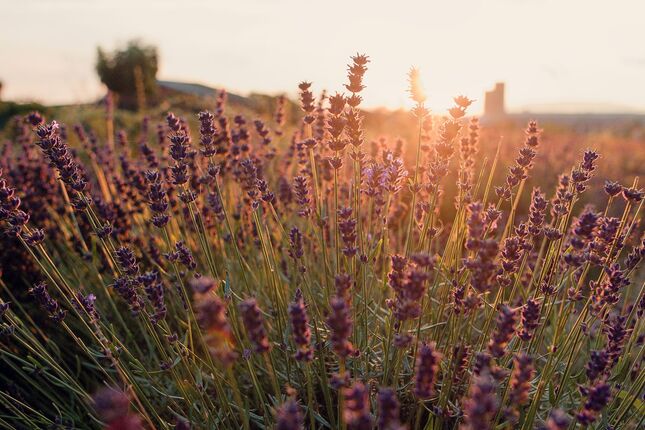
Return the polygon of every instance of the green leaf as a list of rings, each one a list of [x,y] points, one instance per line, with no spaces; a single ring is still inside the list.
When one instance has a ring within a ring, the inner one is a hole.
[[[552,406],[556,406],[556,397],[555,388],[552,380],[548,385],[548,389],[549,401],[551,405]]]
[[[617,397],[624,401],[633,402],[632,407],[636,409],[641,415],[645,415],[645,402],[641,398],[630,395],[629,393],[623,390],[617,392]]]

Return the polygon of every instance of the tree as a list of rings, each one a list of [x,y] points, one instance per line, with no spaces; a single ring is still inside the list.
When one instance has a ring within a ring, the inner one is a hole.
[[[156,47],[143,44],[139,41],[130,41],[125,48],[116,50],[107,54],[100,46],[97,50],[96,70],[101,81],[106,85],[108,89],[116,94],[119,106],[123,108],[132,109],[145,107],[146,100],[154,99],[157,89],[156,76],[158,68],[158,55]]]

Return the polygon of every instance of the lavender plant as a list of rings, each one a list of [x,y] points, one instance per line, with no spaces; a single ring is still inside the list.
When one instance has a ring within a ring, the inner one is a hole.
[[[530,175],[540,156],[541,129],[531,120],[521,149],[500,186],[493,184],[501,160],[478,155],[483,125],[466,114],[472,100],[459,95],[445,117],[430,115],[416,68],[408,76],[419,140],[395,148],[376,140],[368,152],[360,102],[370,59],[356,54],[348,67],[347,93],[317,97],[310,82],[299,84],[302,117],[287,121],[286,97],[278,98],[275,112],[265,119],[229,115],[224,91],[218,95],[214,111],[183,118],[169,112],[149,137],[152,117],[143,117],[135,147],[124,132],[113,132],[113,107],[109,107],[105,141],[95,137],[104,131],[75,126],[78,146],[66,141],[62,125],[35,113],[16,122],[16,138],[4,145],[0,162],[0,225],[3,233],[0,290],[0,428],[204,429],[496,429],[642,428],[645,416],[644,325],[645,297],[640,265],[645,253],[640,222],[645,192],[634,183],[606,182],[604,208],[580,204],[592,184],[600,154],[589,149],[551,191]],[[455,203],[449,212],[441,202],[450,197]],[[455,196],[447,192],[450,181],[457,183]],[[520,202],[529,199],[530,207],[524,212]]]

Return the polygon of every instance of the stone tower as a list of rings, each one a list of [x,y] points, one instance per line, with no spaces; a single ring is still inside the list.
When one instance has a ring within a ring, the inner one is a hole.
[[[505,112],[504,99],[505,83],[499,82],[495,84],[494,89],[485,93],[484,114],[487,117],[502,117],[507,113]]]

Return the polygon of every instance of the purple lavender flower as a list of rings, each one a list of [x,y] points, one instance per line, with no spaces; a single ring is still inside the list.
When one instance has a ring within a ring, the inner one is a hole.
[[[366,64],[369,63],[369,57],[365,55],[357,54],[351,57],[352,60],[352,64],[348,65],[348,76],[349,84],[345,84],[345,88],[352,93],[356,94],[362,91],[365,87],[362,83],[363,77],[367,69]]]
[[[626,341],[632,329],[628,329],[626,326],[627,317],[621,315],[617,315],[606,323],[607,344],[605,348],[608,357],[609,363],[612,366],[616,364],[622,353]]]
[[[45,233],[43,229],[33,229],[29,232],[23,232],[22,236],[26,244],[32,247],[43,242],[45,238]]]
[[[205,294],[217,287],[217,282],[212,278],[208,276],[195,276],[189,281],[189,285],[193,291],[199,294]]]
[[[589,360],[585,368],[586,372],[586,376],[591,383],[595,382],[600,376],[604,375],[605,371],[608,366],[609,359],[606,351],[602,350],[597,351],[591,351]]]
[[[588,172],[592,172],[595,168],[594,162],[599,158],[599,154],[596,152],[592,150],[588,150],[584,152],[583,156],[583,160],[581,164],[581,168]]]
[[[403,289],[405,281],[406,271],[408,262],[406,258],[402,256],[398,255],[392,255],[391,258],[392,265],[391,271],[388,277],[390,287],[394,290],[395,294]]]
[[[483,211],[483,204],[480,202],[473,202],[468,205],[467,210],[467,233],[466,248],[469,250],[474,250],[478,249],[483,238],[485,227],[485,215]]]
[[[108,423],[115,421],[125,415],[129,413],[130,400],[126,393],[121,390],[109,387],[104,387],[97,392],[93,397],[94,407],[101,419]]]
[[[353,323],[350,314],[350,310],[346,301],[340,297],[333,297],[330,302],[330,313],[326,321],[327,325],[330,330],[330,340],[333,350],[339,357],[343,359],[354,353],[354,347],[348,340],[352,332]]]
[[[579,166],[573,169],[571,173],[571,182],[576,193],[581,193],[585,191],[587,182],[590,180],[595,169],[595,160],[600,156],[595,151],[587,150],[583,155],[583,159]]]
[[[169,256],[177,260],[187,268],[193,271],[197,266],[196,262],[190,250],[183,241],[179,241],[175,243],[175,251],[171,256]]]
[[[389,151],[384,154],[384,171],[382,177],[381,185],[386,190],[392,194],[398,193],[401,189],[404,182],[408,175],[408,173],[404,166],[402,159],[393,157],[395,156]]]
[[[620,183],[614,181],[610,181],[606,180],[604,185],[604,189],[607,194],[611,197],[613,197],[619,194],[620,194],[623,189],[622,185],[620,185]]]
[[[242,188],[247,195],[253,206],[253,208],[257,208],[259,204],[258,201],[260,191],[258,187],[259,184],[258,171],[256,164],[251,158],[246,158],[240,162],[240,184]]]
[[[205,338],[210,354],[220,360],[223,364],[228,365],[232,364],[237,357],[237,355],[232,348],[233,339],[232,330],[227,318],[226,311],[226,304],[220,298],[213,294],[204,295],[195,305],[196,319],[200,327],[205,333]]]
[[[281,95],[276,98],[276,105],[274,115],[274,121],[276,125],[274,132],[277,136],[283,136],[283,128],[286,122],[285,107],[287,98],[283,95]]]
[[[471,346],[464,344],[459,344],[455,346],[454,345],[452,358],[453,362],[452,366],[454,370],[453,373],[453,384],[457,384],[461,382],[464,378],[465,373],[469,364],[470,359],[472,354],[472,350]]]
[[[592,285],[593,289],[592,294],[593,303],[595,308],[599,309],[604,306],[611,306],[618,302],[620,296],[620,292],[630,283],[626,273],[621,268],[617,262],[610,267],[605,269],[607,276],[600,285],[594,281]]]
[[[334,281],[336,296],[342,298],[351,304],[352,299],[350,291],[353,284],[351,275],[344,273],[340,273],[335,276]]]
[[[200,143],[201,147],[200,151],[204,157],[210,158],[216,154],[217,150],[215,146],[215,136],[217,132],[214,121],[214,115],[207,111],[203,111],[198,114],[198,118],[200,122]]]
[[[133,252],[132,250],[126,247],[122,246],[115,251],[116,258],[121,268],[127,275],[132,276],[137,276],[139,272],[139,267]]]
[[[377,397],[377,401],[379,414],[377,421],[377,426],[378,430],[401,430],[404,428],[400,422],[400,407],[395,390],[388,387],[384,387],[379,389]]]
[[[464,414],[465,422],[462,430],[491,430],[493,427],[493,419],[499,407],[499,401],[496,393],[497,387],[493,379],[489,373],[483,373],[474,377],[474,380],[470,387],[468,398],[464,403]]]
[[[303,423],[303,419],[300,407],[294,399],[289,399],[276,410],[276,423],[275,430],[300,430],[304,429]]]
[[[295,355],[295,359],[299,361],[310,361],[313,357],[313,350],[311,347],[311,331],[309,327],[309,318],[307,314],[304,300],[301,289],[296,289],[294,300],[289,306],[289,316],[293,338],[298,350]]]
[[[354,256],[358,250],[355,245],[357,237],[356,228],[357,220],[351,217],[352,213],[351,207],[338,209],[339,222],[338,220],[338,226],[343,244],[342,252],[345,256],[350,257]]]
[[[628,202],[632,204],[636,204],[640,202],[645,197],[645,193],[642,189],[638,189],[634,187],[630,188],[624,187],[623,190],[623,196]]]
[[[260,353],[268,352],[271,348],[265,327],[265,320],[255,298],[250,298],[243,301],[238,305],[245,328],[249,339],[253,345],[255,352]]]
[[[528,177],[528,172],[532,167],[536,153],[535,149],[539,144],[539,136],[541,132],[537,127],[537,123],[531,120],[525,132],[527,136],[525,144],[519,151],[519,155],[516,159],[516,164],[509,168],[509,172],[506,178],[506,186],[496,188],[497,195],[501,198],[506,200],[510,199],[513,188]]]
[[[84,173],[81,168],[72,155],[68,147],[62,140],[60,136],[60,124],[53,120],[50,124],[39,126],[36,132],[40,140],[36,143],[42,150],[48,160],[55,168],[58,172],[62,181],[72,190],[78,192],[82,192],[86,189],[87,183]]]
[[[145,177],[148,184],[148,194],[147,192],[148,203],[153,213],[152,222],[157,228],[162,228],[169,222],[169,216],[166,211],[167,211],[169,205],[166,191],[163,186],[160,173],[156,170],[153,170],[145,172]]]
[[[343,133],[345,128],[346,121],[343,114],[346,103],[345,97],[341,94],[337,93],[329,98],[330,106],[329,111],[330,115],[327,119],[327,125],[326,129],[330,137],[329,142],[329,146],[330,150],[337,152],[344,149],[348,142],[344,137]]]
[[[518,333],[519,338],[525,341],[532,339],[534,330],[539,325],[540,307],[538,303],[535,299],[529,299],[522,308],[520,319],[520,326],[521,328]]]
[[[570,418],[560,409],[553,409],[550,413],[545,426],[545,430],[565,430],[569,428],[570,422]]]
[[[301,82],[299,85],[301,107],[305,114],[303,121],[307,124],[311,124],[315,121],[315,117],[313,114],[315,108],[314,103],[314,98],[313,94],[310,89],[312,83],[308,82]]]
[[[571,182],[571,179],[569,175],[560,175],[556,192],[556,194],[551,202],[553,215],[563,215],[567,213],[569,203],[573,200],[573,193],[569,190]]]
[[[205,299],[198,302],[196,306],[196,317],[199,325],[205,332],[217,332],[223,335],[227,338],[231,336],[231,329],[226,316],[226,305],[220,298],[214,295],[208,295]]]
[[[501,305],[496,322],[497,326],[488,344],[488,349],[494,357],[499,358],[505,355],[506,351],[506,346],[511,339],[515,331],[516,317],[516,311],[505,305]]]
[[[439,366],[442,355],[437,351],[434,343],[423,343],[418,349],[414,380],[415,381],[414,392],[415,396],[420,399],[429,399],[434,394],[434,385],[438,376]]]
[[[473,366],[473,374],[478,376],[483,374],[486,372],[490,373],[492,365],[492,357],[489,353],[485,352],[477,352],[474,358],[475,358]]]
[[[630,271],[637,267],[637,266],[644,257],[645,259],[645,237],[643,237],[639,245],[633,247],[630,253],[625,258],[624,264],[625,270]]]
[[[130,277],[119,277],[114,280],[112,286],[117,293],[127,304],[133,315],[137,315],[144,309],[144,303],[136,289],[137,285],[137,281]]]
[[[293,227],[290,231],[289,235],[290,243],[289,255],[294,261],[300,259],[304,254],[302,237],[302,233],[300,231],[297,227]]]
[[[586,239],[591,239],[598,225],[599,215],[595,212],[589,207],[585,207],[585,208],[581,214],[577,219],[574,225],[573,231],[575,235],[581,238]]]
[[[551,226],[547,226],[542,229],[547,240],[554,241],[559,239],[563,236],[561,232],[558,229],[550,227]]]
[[[576,416],[578,422],[584,426],[592,424],[598,417],[603,408],[607,405],[611,397],[611,388],[609,384],[601,381],[587,389],[586,387],[583,391],[586,396],[586,400],[582,408]]]
[[[6,181],[2,177],[2,169],[0,169],[0,222],[6,221],[6,225],[4,229],[9,235],[16,235],[20,234],[30,218],[30,215],[20,209],[21,201],[19,197],[15,195],[15,189],[8,186]]]
[[[144,273],[144,274],[139,277],[140,282],[142,283],[147,297],[154,311],[150,318],[153,324],[156,324],[165,318],[167,312],[167,308],[164,301],[164,289],[159,272],[155,270]]]
[[[521,406],[527,403],[529,398],[529,391],[534,372],[533,360],[527,355],[523,353],[514,355],[513,360],[514,365],[509,384],[510,388],[509,397],[509,403],[513,412],[513,416],[517,418],[517,412]]]
[[[606,261],[611,260],[618,250],[616,246],[612,251],[612,255],[608,255],[616,241],[620,225],[620,219],[613,217],[601,217],[599,224],[592,241],[588,243],[589,253],[588,260],[594,264],[601,266],[605,265]]]
[[[381,185],[384,181],[383,177],[385,172],[383,166],[378,163],[374,162],[365,166],[362,173],[363,179],[363,185],[364,187],[362,191],[368,196],[373,198],[381,194]]]
[[[25,121],[35,127],[40,126],[44,121],[44,119],[41,113],[36,111],[32,111],[34,112],[31,112],[26,116]]]
[[[414,338],[411,334],[405,333],[396,333],[393,340],[393,344],[396,348],[401,349],[408,348],[411,344],[414,339]]]
[[[348,430],[371,430],[373,425],[373,419],[370,413],[369,391],[367,387],[360,382],[355,382],[352,386],[344,389],[345,402],[343,410],[343,419],[347,426]]]
[[[303,176],[298,176],[294,178],[294,190],[296,197],[296,202],[300,207],[298,214],[302,217],[306,217],[310,214],[311,210],[311,201],[308,195],[309,191],[308,188],[307,179]]]
[[[95,306],[96,296],[91,293],[85,296],[79,291],[76,296],[76,300],[75,304],[80,311],[84,311],[90,319],[90,321],[94,322],[99,320],[99,316]]]
[[[171,168],[173,184],[178,186],[186,184],[189,180],[188,167],[188,159],[192,154],[190,147],[190,138],[180,119],[175,116],[170,112],[167,117],[168,126],[173,132],[169,138],[171,142],[169,154],[175,163]]]
[[[519,268],[520,262],[524,253],[524,241],[522,237],[518,236],[511,236],[504,240],[501,252],[501,265],[503,273],[498,275],[496,279],[497,279],[501,286],[506,287],[510,286],[513,281],[513,276]]]
[[[534,188],[531,198],[531,204],[529,210],[529,215],[528,230],[531,235],[538,236],[542,233],[543,226],[545,219],[547,205],[547,201],[544,194],[540,190],[539,188]]]
[[[394,314],[397,320],[397,327],[402,322],[411,319],[417,318],[421,313],[420,301],[425,291],[425,284],[429,276],[426,269],[431,267],[432,263],[429,259],[417,256],[416,260],[428,265],[424,267],[415,263],[412,268],[409,268],[408,260],[404,257],[395,254],[392,258],[392,270],[388,276],[389,283],[395,294],[395,299],[389,302],[389,306],[393,308]]]
[[[215,105],[216,106],[215,113],[218,117],[222,117],[223,114],[225,109],[228,95],[225,89],[221,89],[218,93],[216,98]]]
[[[48,313],[50,319],[56,323],[61,322],[65,318],[67,311],[60,308],[59,304],[56,300],[52,298],[47,290],[47,284],[44,282],[40,282],[32,287],[28,292],[33,295],[40,307]]]
[[[283,176],[278,177],[278,198],[281,203],[286,207],[292,202],[293,198],[293,191],[288,179]]]
[[[473,288],[479,293],[484,293],[488,291],[492,288],[492,278],[496,271],[495,257],[497,256],[499,245],[494,239],[485,239],[479,243],[475,256],[469,258],[464,262],[464,266],[470,270],[471,276],[470,281]]]

